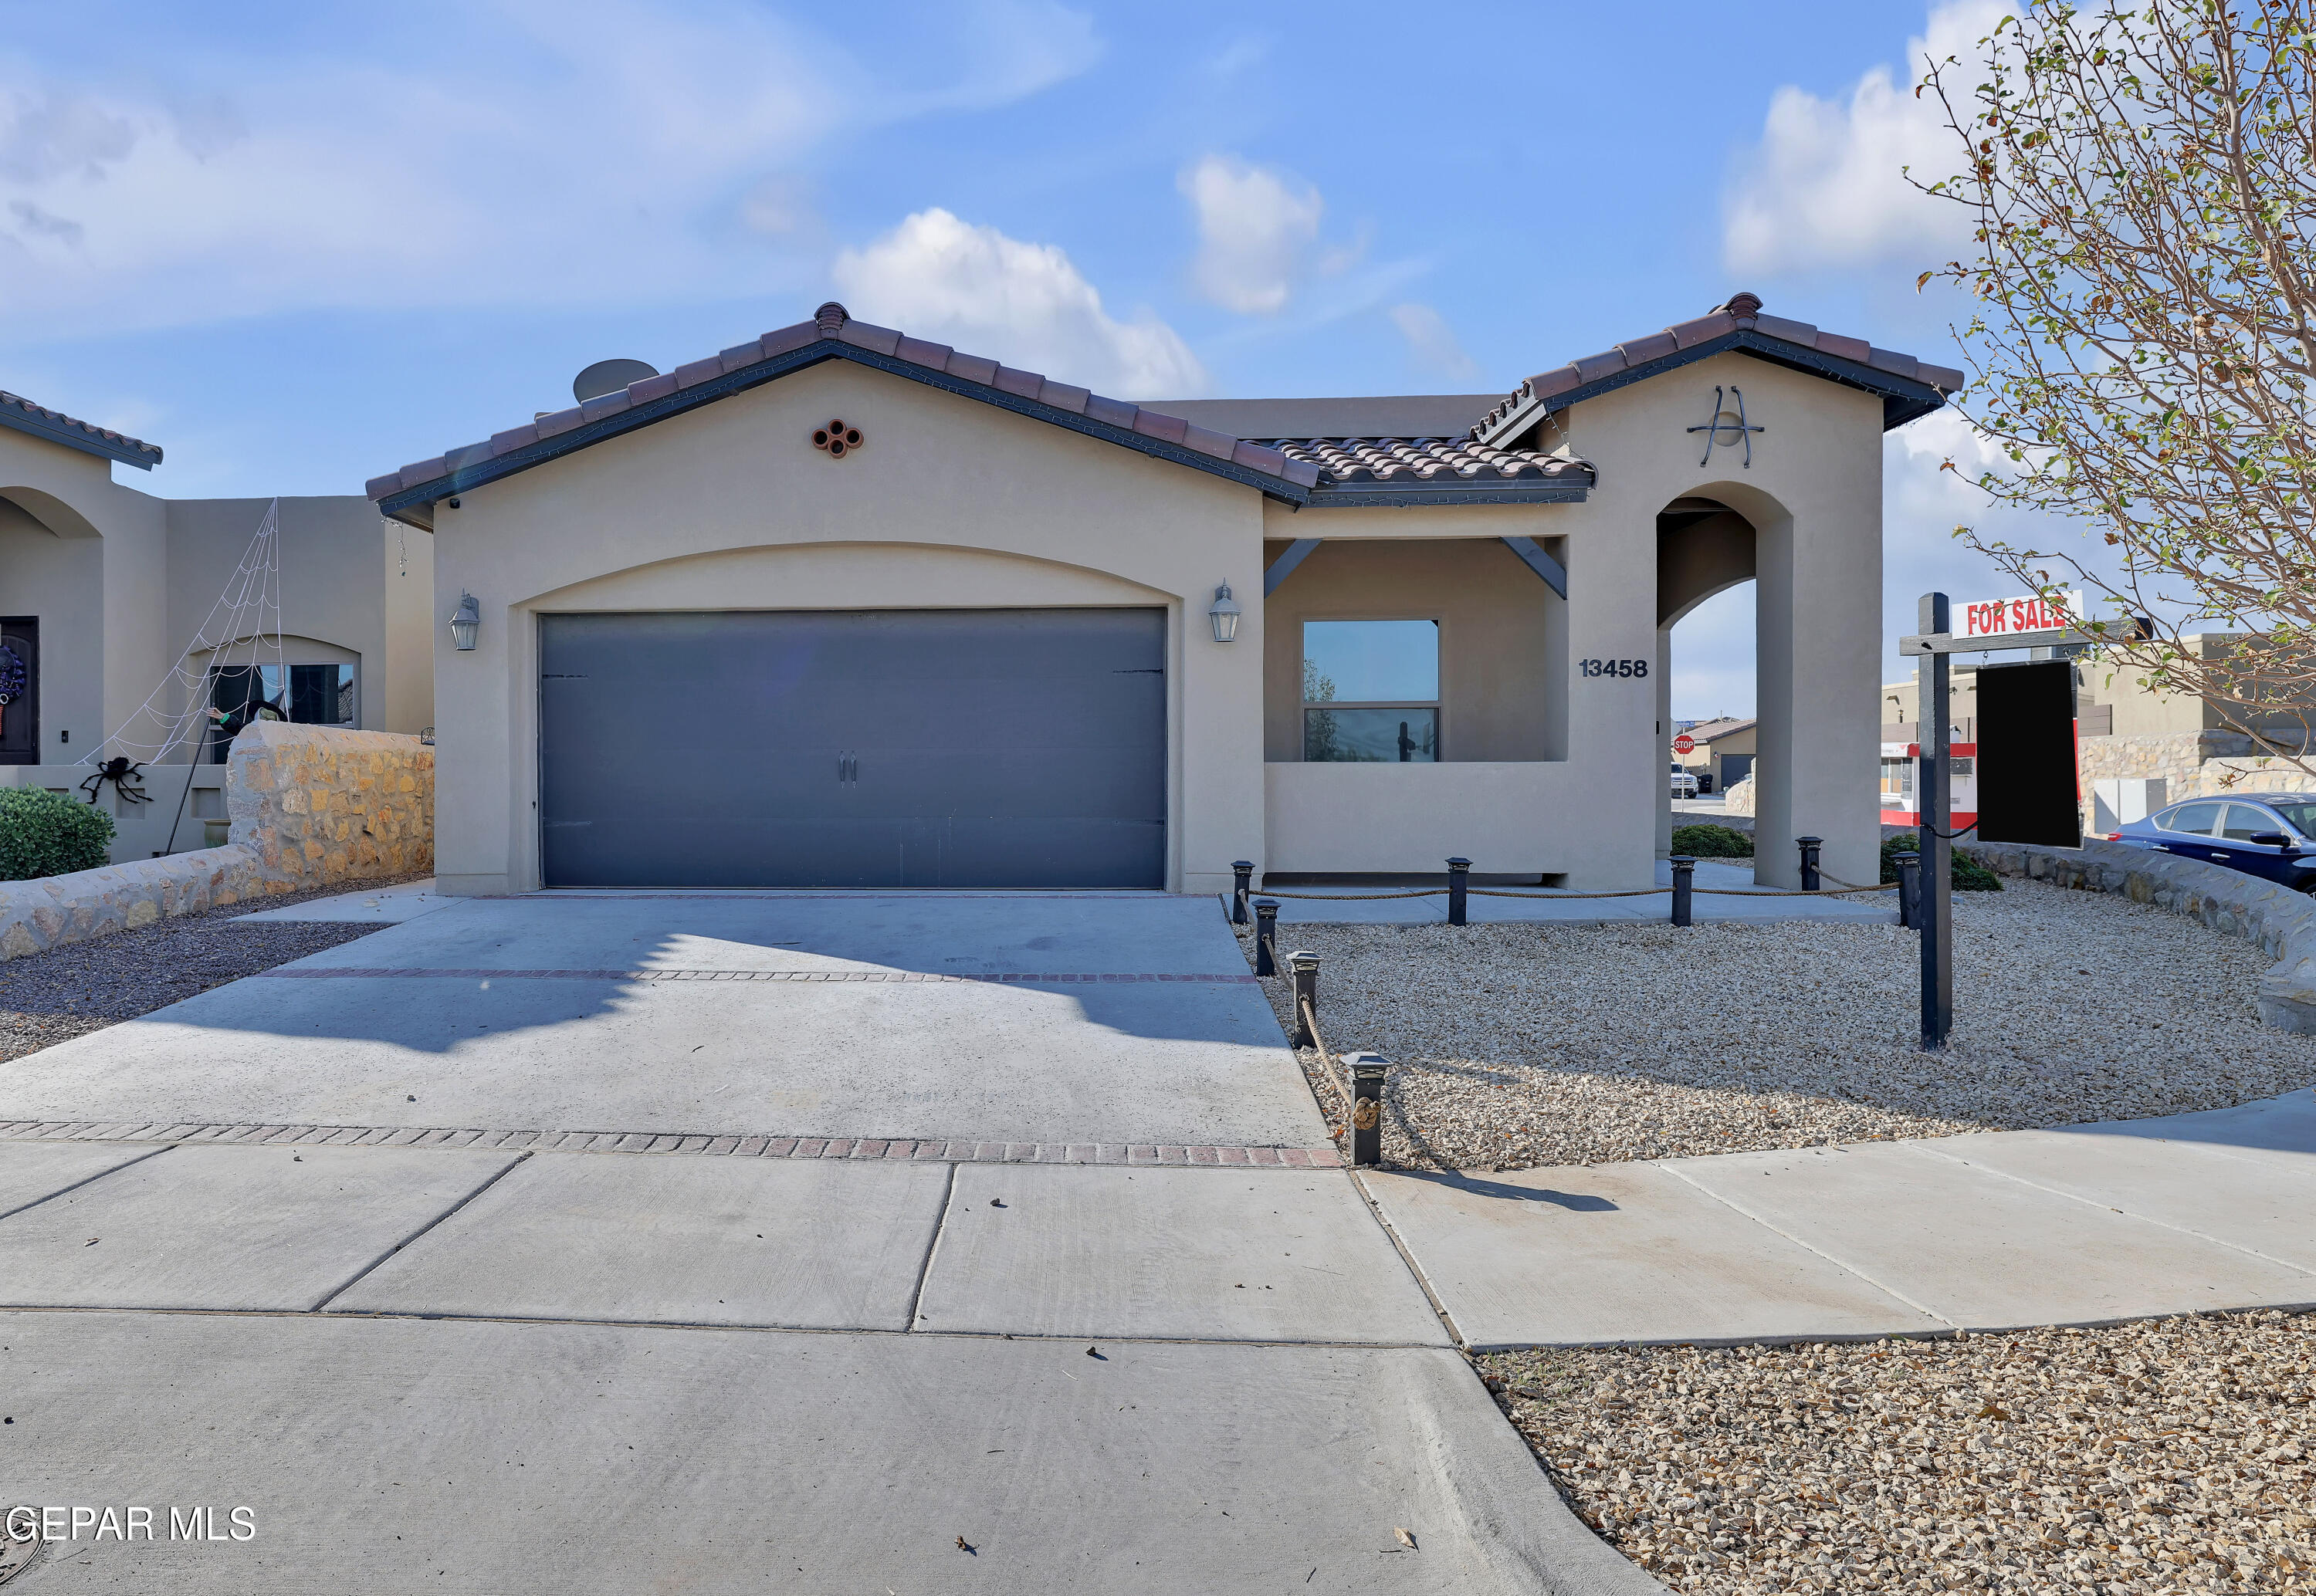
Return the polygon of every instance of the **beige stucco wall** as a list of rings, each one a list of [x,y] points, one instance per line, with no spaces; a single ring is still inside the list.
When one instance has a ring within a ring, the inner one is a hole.
[[[1232,859],[1261,856],[1261,611],[1250,602],[1235,644],[1214,644],[1204,613],[1219,582],[1243,595],[1260,593],[1260,497],[1254,490],[850,363],[829,363],[461,495],[461,508],[439,507],[435,529],[439,608],[473,591],[484,616],[478,648],[460,654],[437,627],[438,872],[446,891],[486,894],[537,886],[537,616],[559,610],[598,608],[776,609],[1111,604],[1165,607],[1169,614],[1170,883],[1188,891],[1226,888]],[[813,449],[809,431],[835,415],[866,432],[865,447],[840,460]]]
[[[0,614],[40,616],[41,762],[75,764],[118,732],[123,751],[149,762],[164,723],[138,713],[159,688],[158,709],[174,713],[191,695],[166,683],[173,665],[206,626],[210,642],[225,642],[218,602],[234,581],[270,501],[263,499],[171,501],[115,481],[111,462],[40,438],[0,429]],[[432,540],[423,532],[386,526],[368,500],[344,494],[281,500],[277,613],[265,617],[284,634],[288,662],[353,661],[359,665],[360,728],[416,731],[431,721]]]
[[[1562,612],[1563,602],[1498,538],[1367,540],[1338,536],[1323,544],[1295,569],[1265,605],[1265,758],[1276,761],[1301,761],[1301,624],[1314,620],[1432,619],[1439,622],[1440,758],[1443,762],[1519,761],[1565,758],[1565,674],[1553,668],[1548,618]],[[1313,534],[1332,518],[1305,514],[1296,525]],[[1273,541],[1265,545],[1266,565],[1284,553],[1287,545]]]
[[[1572,656],[1660,660],[1655,586],[1656,513],[1676,497],[1714,498],[1742,514],[1755,529],[1759,822],[1764,836],[1822,835],[1825,869],[1852,881],[1876,868],[1879,827],[1875,799],[1878,661],[1881,658],[1882,402],[1875,396],[1741,355],[1724,354],[1584,402],[1541,439],[1549,448],[1563,439],[1600,470],[1592,499],[1560,523],[1568,529]],[[1571,754],[1599,749],[1592,785],[1620,814],[1604,824],[1626,858],[1637,832],[1640,864],[1622,868],[1617,885],[1634,885],[1670,822],[1666,746],[1655,683],[1577,678],[1571,682]],[[1710,419],[1716,385],[1743,387],[1749,420],[1759,425],[1750,468],[1725,445],[1700,466],[1701,442],[1684,430]],[[1784,847],[1764,851],[1763,884],[1798,887],[1798,853]]]
[[[1234,857],[1281,871],[1421,871],[1462,852],[1484,873],[1560,873],[1580,889],[1648,885],[1666,794],[1656,513],[1683,495],[1721,498],[1753,526],[1761,611],[1763,817],[1773,831],[1825,836],[1828,870],[1863,880],[1875,848],[1874,667],[1880,655],[1880,399],[1741,357],[1724,356],[1585,402],[1542,440],[1567,438],[1601,470],[1588,504],[1291,510],[1244,486],[848,362],[830,362],[471,491],[436,509],[436,611],[471,590],[484,616],[479,647],[459,654],[437,624],[438,873],[447,891],[492,894],[537,886],[537,617],[563,610],[1158,605],[1169,613],[1170,885],[1183,891],[1225,888]],[[1302,765],[1296,732],[1301,620],[1421,615],[1443,620],[1444,765],[1363,767]],[[1705,470],[1687,429],[1710,412],[1715,385],[1741,384],[1759,434],[1750,471],[1724,449]],[[1564,604],[1494,539],[1536,536],[1567,565],[1572,597]],[[1261,572],[1286,540],[1321,537],[1323,545],[1266,603]],[[837,414],[867,432],[866,447],[840,460],[810,448],[808,431]],[[1237,643],[1213,643],[1204,610],[1224,581],[1245,607]],[[1649,677],[1579,676],[1585,658],[1648,660]],[[1762,873],[1794,870],[1780,848]]]

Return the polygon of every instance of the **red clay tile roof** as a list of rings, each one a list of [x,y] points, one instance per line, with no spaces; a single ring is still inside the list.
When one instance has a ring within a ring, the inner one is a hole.
[[[853,319],[842,305],[824,305],[814,318],[619,390],[369,481],[365,492],[390,514],[418,507],[614,435],[827,359],[873,357],[866,362],[1026,413],[1185,464],[1216,471],[1296,502],[1305,501],[1323,475],[1317,465],[1172,417]]]
[[[1263,441],[1293,459],[1306,460],[1320,468],[1322,488],[1355,483],[1448,484],[1467,483],[1490,486],[1549,481],[1590,487],[1595,475],[1590,463],[1568,457],[1494,448],[1463,438],[1273,439]]]
[[[0,390],[0,424],[94,455],[148,469],[164,458],[161,447],[46,409],[23,397]]]
[[[1472,429],[1473,439],[1494,445],[1508,442],[1542,417],[1592,395],[1729,348],[1880,394],[1885,400],[1885,430],[1936,409],[1966,380],[1963,372],[1875,348],[1860,339],[1823,332],[1813,325],[1762,314],[1759,297],[1743,291],[1706,315],[1530,377]]]

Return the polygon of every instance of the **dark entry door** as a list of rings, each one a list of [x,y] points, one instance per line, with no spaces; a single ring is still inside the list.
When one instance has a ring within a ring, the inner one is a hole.
[[[38,618],[26,616],[0,618],[0,696],[9,700],[0,709],[0,764],[31,765],[39,763],[39,697],[40,672]]]
[[[550,887],[1157,888],[1163,886],[1166,766],[1163,611],[1153,609],[633,613],[549,616],[541,617],[540,806],[544,879]]]

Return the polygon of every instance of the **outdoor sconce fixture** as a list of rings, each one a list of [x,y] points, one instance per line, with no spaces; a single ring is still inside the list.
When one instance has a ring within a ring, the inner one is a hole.
[[[1243,609],[1233,598],[1231,588],[1225,583],[1216,589],[1216,600],[1207,611],[1216,643],[1227,644],[1234,640]]]
[[[480,618],[478,603],[472,595],[462,591],[458,606],[449,617],[449,625],[456,651],[469,652],[476,648]]]

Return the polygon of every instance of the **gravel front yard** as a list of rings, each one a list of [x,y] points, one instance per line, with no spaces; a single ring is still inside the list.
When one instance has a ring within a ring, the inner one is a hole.
[[[2251,996],[2269,961],[2254,947],[2151,906],[2013,880],[2001,893],[1956,895],[1956,1025],[1945,1055],[1918,1051],[1919,949],[1913,933],[1892,927],[1813,923],[1742,927],[1559,928],[1536,924],[1393,926],[1298,925],[1282,928],[1280,948],[1320,953],[1320,1028],[1336,1053],[1371,1050],[1394,1060],[1385,1120],[1385,1159],[1404,1166],[1500,1168],[1586,1164],[2142,1117],[2230,1105],[2316,1084],[2316,1041],[2262,1025]],[[1340,1099],[1313,1052],[1302,1057],[1323,1107],[1340,1120]],[[1285,979],[1264,983],[1283,1024],[1291,1026]]]
[[[235,916],[396,883],[381,881],[334,886],[159,920],[153,925],[0,963],[0,1063],[153,1010],[228,982],[374,932],[381,926],[358,923],[236,923]]]
[[[1736,1596],[1769,1592],[2080,1592],[2084,1595],[2223,1591],[2283,1596],[2316,1587],[2316,1316],[2263,1312],[2175,1319],[2095,1330],[2050,1330],[1952,1339],[1782,1348],[1595,1350],[1501,1353],[1477,1360],[1498,1400],[1589,1525],[1677,1592]]]

